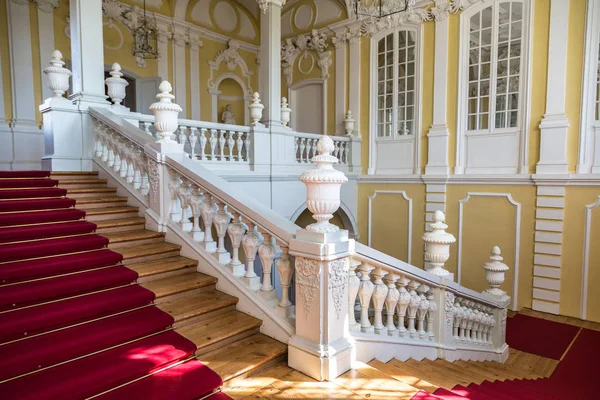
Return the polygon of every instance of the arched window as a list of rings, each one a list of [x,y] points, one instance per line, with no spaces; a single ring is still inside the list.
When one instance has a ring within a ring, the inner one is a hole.
[[[420,112],[419,108],[420,88],[420,41],[420,27],[408,27],[392,31],[387,31],[373,36],[371,44],[371,139],[370,161],[369,173],[418,173],[417,137],[420,131]]]
[[[529,40],[529,13],[527,1],[505,1],[493,0],[467,10],[461,15],[461,43],[460,75],[459,128],[456,173],[516,173],[526,167],[527,116],[528,112],[527,89],[527,76]]]

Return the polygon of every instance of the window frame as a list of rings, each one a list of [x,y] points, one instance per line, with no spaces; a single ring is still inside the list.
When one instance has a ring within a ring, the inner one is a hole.
[[[460,14],[458,76],[457,132],[456,143],[456,157],[455,174],[465,174],[467,167],[467,151],[466,144],[468,136],[487,137],[491,138],[516,134],[519,145],[518,161],[512,173],[518,173],[525,174],[529,172],[528,159],[531,87],[532,43],[532,32],[533,0],[485,0],[471,5]],[[498,56],[499,7],[502,3],[517,2],[522,4],[522,23],[520,63],[517,126],[512,127],[495,128]],[[488,125],[487,129],[468,130],[469,114],[469,79],[470,31],[471,17],[492,6],[493,17],[490,62],[490,76],[488,116]],[[513,169],[505,166],[500,169],[499,173],[508,173],[508,169]],[[493,168],[486,168],[485,174],[492,171],[486,171]]]
[[[405,22],[395,27],[378,32],[370,38],[370,87],[369,91],[370,105],[369,165],[368,174],[375,174],[377,167],[377,156],[376,143],[391,143],[414,142],[413,163],[413,173],[417,175],[420,171],[420,140],[415,140],[421,136],[422,128],[422,90],[423,34],[424,36],[422,24]],[[415,43],[415,67],[414,108],[413,115],[414,133],[406,135],[400,135],[395,128],[398,123],[398,48],[400,31],[410,31],[414,33]],[[378,63],[378,42],[391,34],[393,35],[393,68],[394,74],[392,95],[393,99],[392,126],[392,136],[377,136],[378,130]]]

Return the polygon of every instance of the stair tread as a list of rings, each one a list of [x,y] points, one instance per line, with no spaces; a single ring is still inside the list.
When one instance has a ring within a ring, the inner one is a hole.
[[[109,243],[118,243],[131,241],[138,240],[142,240],[162,237],[166,236],[162,233],[149,230],[141,229],[139,230],[120,232],[116,232],[101,234],[105,237],[109,239]]]
[[[438,389],[438,386],[434,384],[427,381],[406,373],[397,368],[390,364],[387,364],[376,359],[374,359],[367,364],[371,366],[396,379],[406,383],[414,387],[425,391],[432,392]]]
[[[190,324],[175,330],[196,344],[198,350],[227,338],[252,329],[256,329],[261,326],[262,321],[238,311],[233,311],[223,315],[219,318],[208,321],[202,321]]]
[[[113,227],[124,226],[143,224],[145,224],[145,219],[140,217],[135,217],[131,218],[113,219],[108,220],[98,221],[95,222],[98,229]]]
[[[123,255],[124,260],[139,257],[153,255],[170,252],[177,251],[181,250],[181,246],[179,245],[166,242],[155,243],[145,244],[137,246],[126,247],[118,250],[118,252]]]
[[[158,305],[160,309],[170,314],[177,322],[223,308],[228,306],[237,304],[239,299],[216,290],[208,290],[193,295],[175,299]]]
[[[51,171],[50,177],[51,176],[64,176],[83,175],[91,175],[96,176],[98,175],[98,171]]]
[[[420,390],[406,383],[399,381],[384,373],[366,364],[358,362],[355,368],[345,373],[333,380],[333,382],[365,398],[384,398],[409,400]]]
[[[104,188],[64,188],[66,189],[68,194],[89,193],[116,193],[117,189],[113,188],[106,187]]]
[[[486,380],[489,380],[487,376],[485,376],[474,370],[469,368],[460,367],[446,360],[440,359],[433,361],[425,359],[421,362],[431,365],[434,369],[450,376],[459,379],[463,379],[465,384],[474,383],[479,384]]]
[[[71,185],[72,184],[106,184],[108,180],[104,179],[95,178],[93,179],[59,179],[59,186],[65,184]]]
[[[423,366],[415,367],[408,364],[395,359],[393,359],[386,363],[395,367],[403,372],[408,374],[414,376],[424,379],[429,382],[439,387],[443,387],[447,389],[452,389],[455,385],[454,381],[441,374],[437,373],[432,373],[430,369]]]
[[[287,352],[287,345],[260,333],[250,336],[216,350],[207,353],[202,356],[202,361],[222,377],[223,381],[227,381],[256,369],[280,357],[284,356]]]
[[[176,256],[174,257],[162,258],[162,259],[126,265],[130,268],[134,270],[138,273],[139,277],[143,277],[159,273],[172,271],[189,267],[195,267],[198,261],[181,256]],[[102,236],[108,237],[110,239],[108,234]],[[136,230],[131,232],[137,232]]]
[[[81,207],[77,208],[86,211],[86,216],[97,215],[112,214],[121,213],[125,213],[138,212],[140,207],[125,206],[120,207],[109,207],[103,208],[87,209]]]
[[[191,270],[191,271],[183,274],[140,284],[143,287],[155,293],[157,298],[164,297],[172,294],[186,291],[216,284],[217,280],[216,278]]]
[[[98,203],[122,202],[127,203],[128,199],[127,197],[126,197],[109,196],[109,197],[96,198],[92,197],[91,197],[76,199],[76,205],[80,205]]]

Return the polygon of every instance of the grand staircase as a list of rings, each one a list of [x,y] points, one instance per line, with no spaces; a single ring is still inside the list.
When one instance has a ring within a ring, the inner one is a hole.
[[[217,279],[196,271],[197,261],[180,256],[180,246],[165,242],[163,234],[146,230],[139,209],[128,205],[128,199],[120,196],[93,172],[53,172],[50,178],[38,172],[17,180],[11,172],[0,175],[0,362],[0,392],[3,398],[33,399],[100,398],[147,398],[195,399],[210,395],[221,386],[221,379],[232,381],[250,376],[286,358],[287,346],[258,332],[262,321],[235,310],[238,299],[216,290]],[[217,391],[210,399],[227,396]]]

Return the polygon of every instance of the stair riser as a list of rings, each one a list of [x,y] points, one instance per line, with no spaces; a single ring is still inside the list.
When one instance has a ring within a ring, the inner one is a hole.
[[[109,196],[113,197],[116,196],[116,190],[110,190],[112,191],[100,192],[78,193],[67,192],[67,197],[74,199],[87,198],[95,198],[103,196]]]
[[[96,233],[100,234],[105,233],[125,232],[138,230],[143,229],[144,229],[145,225],[146,224],[132,224],[134,225],[118,226],[102,228],[97,229]]]
[[[222,340],[211,344],[207,346],[198,349],[195,354],[198,356],[200,356],[209,352],[223,347],[233,343],[239,340],[241,340],[249,336],[259,333],[259,327],[253,328]]]
[[[80,209],[86,211],[84,210],[100,209],[104,208],[121,207],[127,206],[127,202],[126,200],[124,201],[106,202],[90,203],[82,204],[80,205],[76,204],[75,208]]]
[[[204,321],[217,319],[221,316],[236,309],[236,305],[231,305],[223,308],[195,316],[177,321],[172,325],[176,329],[188,325]]]
[[[228,385],[233,385],[234,387],[236,383],[246,378],[250,377],[259,373],[281,362],[286,362],[288,358],[287,352],[261,365],[257,366],[246,372],[233,377],[222,377]]]
[[[192,289],[161,296],[155,299],[155,304],[161,304],[183,298],[199,294],[203,291],[212,290],[216,290],[216,286],[215,284],[209,285],[199,288]]]
[[[179,255],[179,250],[173,250],[175,251],[170,251],[162,253],[148,255],[124,259],[123,262],[126,264],[132,264],[145,262],[153,260],[156,260],[169,257],[174,257]]]
[[[140,240],[134,240],[115,243],[109,243],[109,248],[112,249],[116,249],[125,247],[129,247],[147,244],[158,243],[163,242],[165,238],[161,237],[152,238]]]
[[[102,214],[94,215],[88,215],[86,216],[86,220],[90,222],[103,221],[115,219],[119,219],[132,218],[138,217],[138,212],[134,211],[133,212],[119,213]]]
[[[195,270],[195,267],[187,267],[179,269],[171,271],[162,272],[138,278],[138,282],[140,284],[154,281],[162,279],[167,278],[178,276]]]

